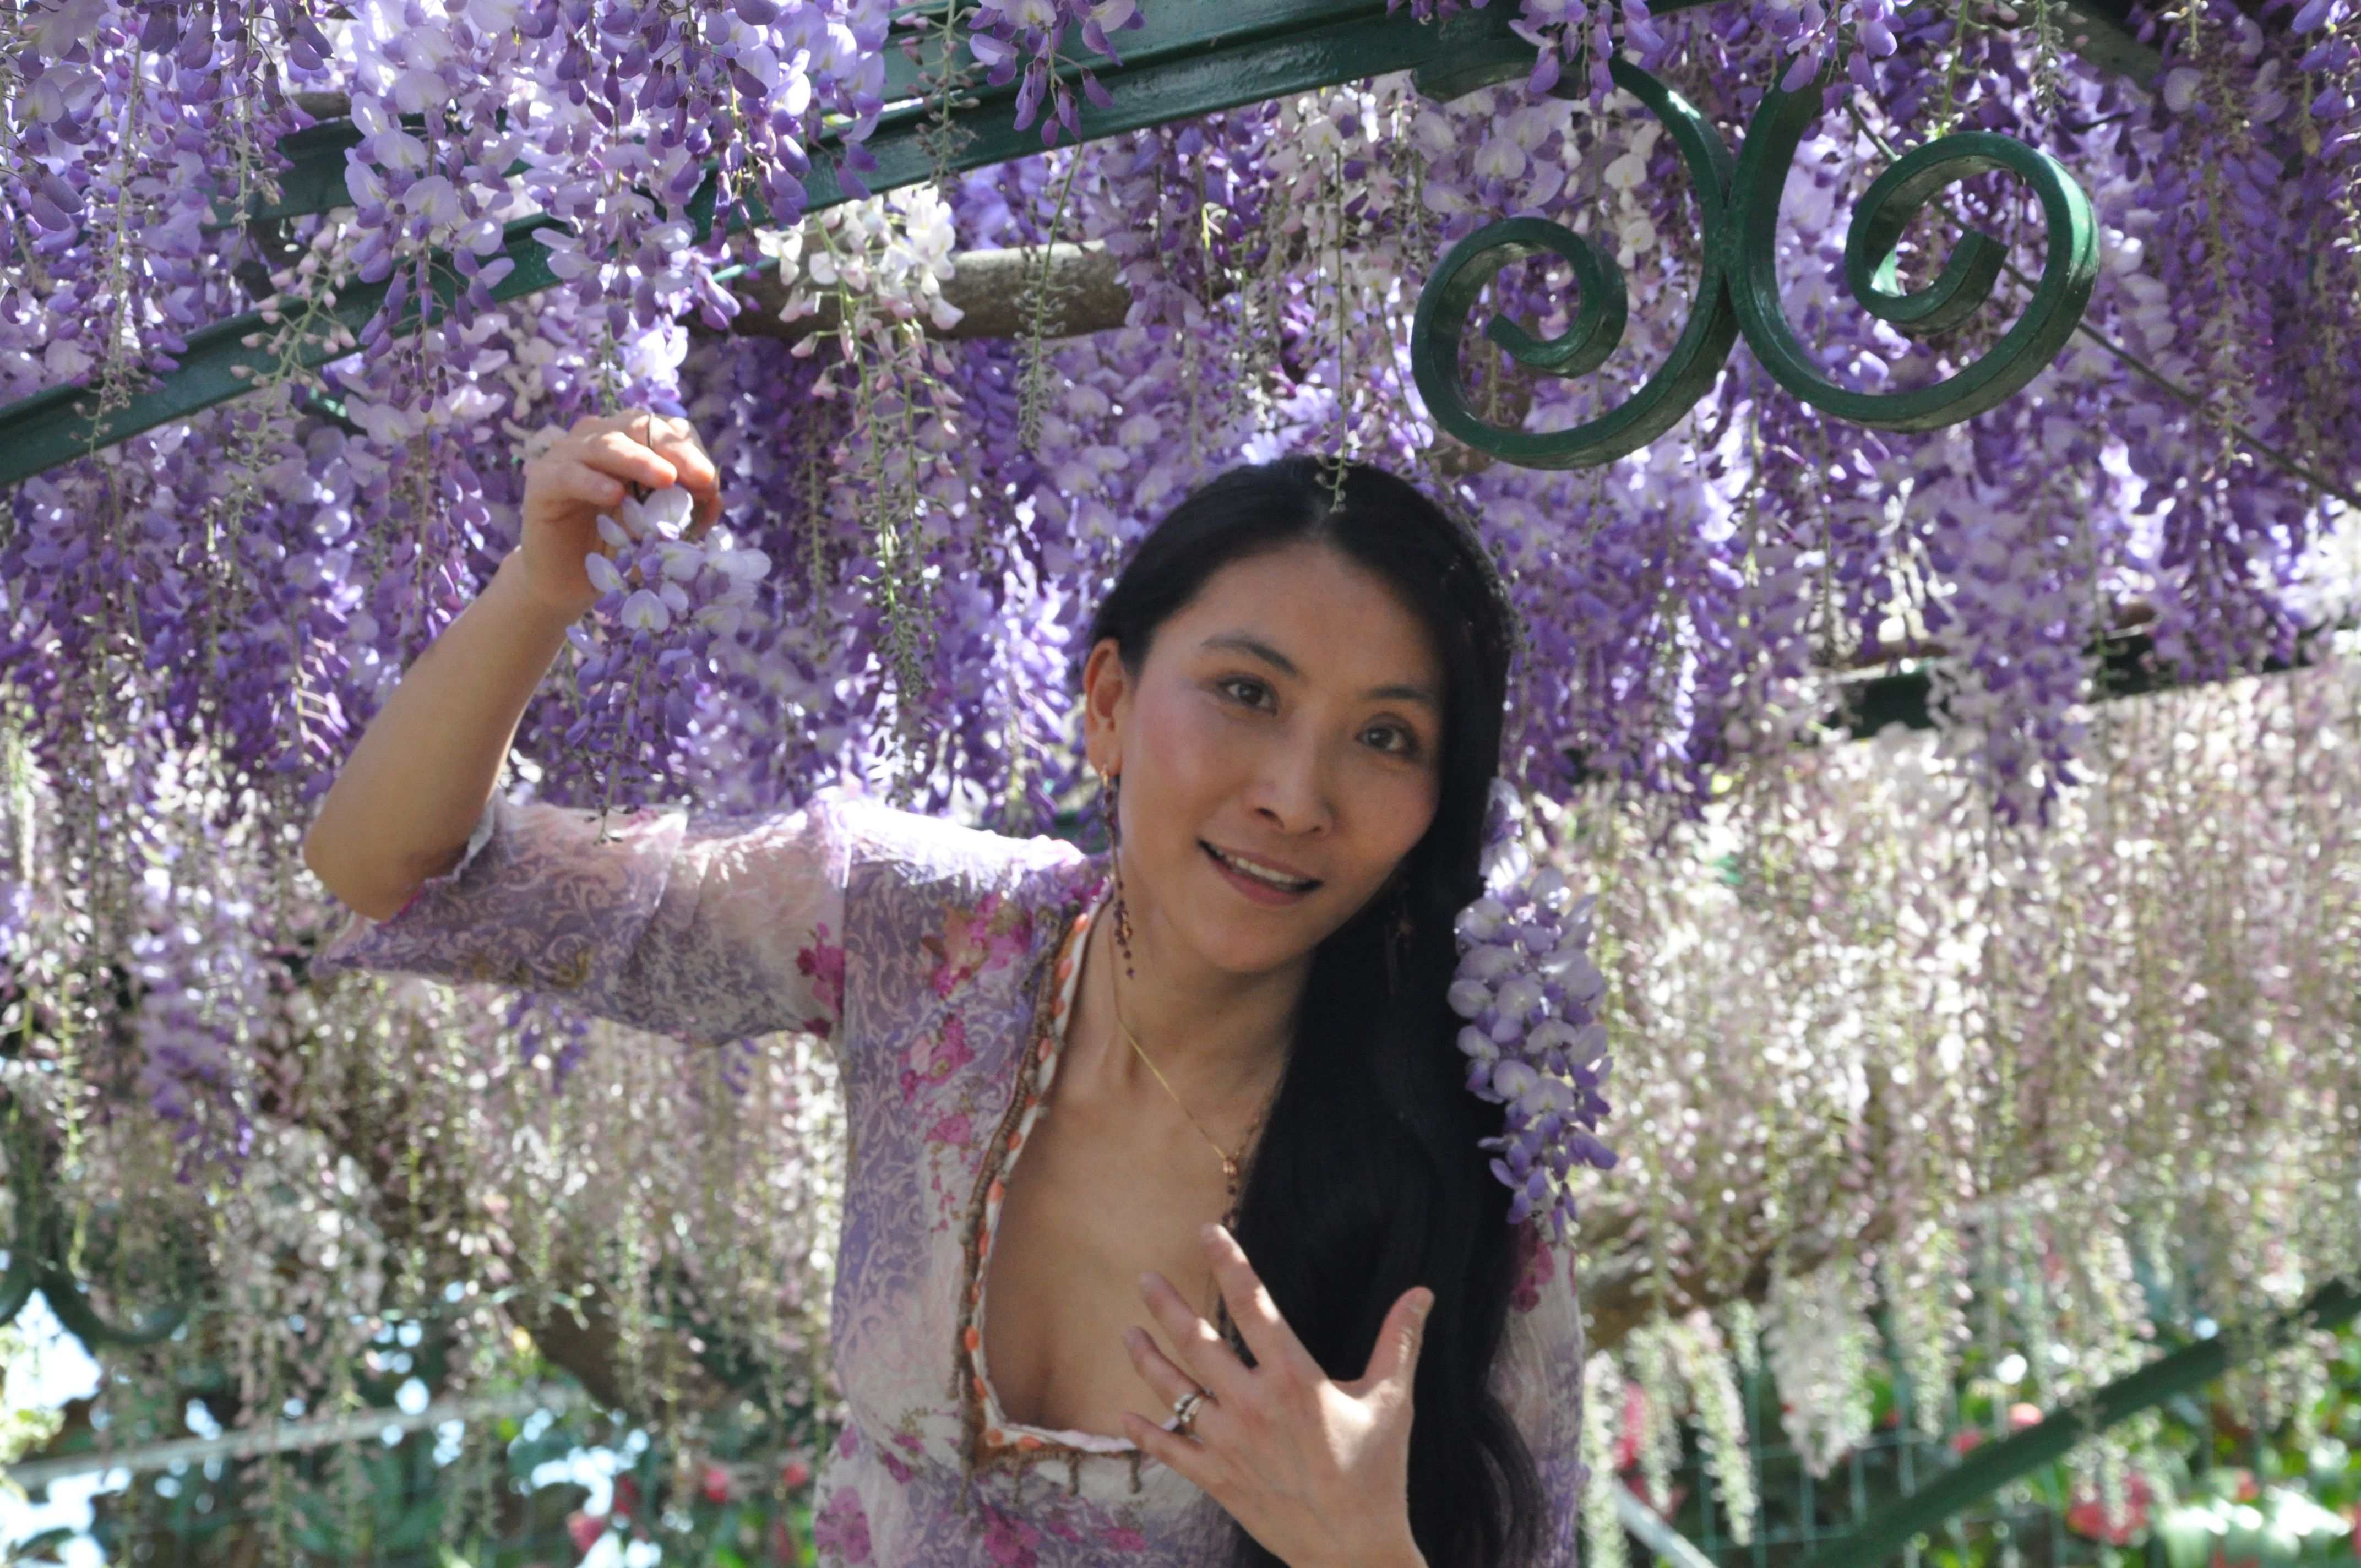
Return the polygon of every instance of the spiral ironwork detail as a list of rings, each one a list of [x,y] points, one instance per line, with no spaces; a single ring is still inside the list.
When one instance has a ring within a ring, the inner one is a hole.
[[[2001,243],[1973,229],[1965,235],[1934,283],[1914,293],[1895,290],[1895,248],[1909,222],[1945,187],[1978,173],[2003,170],[2022,179],[2040,201],[2048,232],[2044,261],[2032,298],[2016,323],[1979,357],[1935,384],[1892,392],[1864,392],[1843,388],[1823,377],[1786,321],[1779,295],[1774,250],[1780,193],[1795,151],[1821,108],[1821,87],[1816,82],[1795,93],[1771,91],[1750,126],[1732,181],[1727,270],[1742,333],[1757,359],[1793,396],[1841,420],[1882,429],[1923,432],[1964,421],[2011,397],[2054,360],[2079,324],[2097,278],[2097,223],[2086,195],[2061,163],[2027,143],[1992,132],[1960,133],[1940,137],[1907,152],[1871,185],[1848,228],[1846,272],[1850,291],[1867,311],[1912,335],[1930,335],[1963,324],[1989,299],[2005,257]]]
[[[1489,425],[1468,402],[1461,373],[1465,330],[1483,287],[1510,262],[1552,253],[1572,263],[1580,299],[1567,331],[1543,341],[1499,315],[1484,331],[1519,365],[1567,379],[1598,370],[1620,345],[1629,321],[1626,282],[1613,258],[1587,238],[1546,219],[1521,218],[1491,223],[1454,245],[1422,291],[1412,331],[1413,377],[1437,426],[1471,448],[1522,467],[1561,468],[1600,466],[1648,444],[1680,420],[1709,389],[1738,336],[1791,395],[1839,419],[1885,430],[1925,431],[1960,422],[2005,400],[2056,358],[2081,321],[2097,276],[2097,223],[2085,193],[2056,159],[2015,138],[1982,131],[1945,136],[1905,153],[1870,186],[1848,230],[1846,273],[1850,291],[1867,312],[1912,337],[1934,336],[1963,325],[1988,302],[2006,259],[2004,245],[1971,229],[1931,285],[1911,291],[1897,286],[1897,247],[1911,220],[1949,185],[1983,171],[2004,170],[2024,181],[2041,202],[2048,235],[2041,273],[2020,319],[1979,357],[1932,385],[1891,392],[1853,391],[1825,378],[1788,323],[1779,296],[1775,245],[1781,192],[1798,144],[1820,111],[1823,78],[1797,93],[1768,92],[1734,160],[1719,132],[1695,107],[1653,75],[1618,58],[1609,74],[1664,124],[1691,176],[1699,212],[1704,263],[1683,334],[1659,370],[1614,410],[1571,429],[1542,433]]]
[[[1733,164],[1728,148],[1712,123],[1669,85],[1620,58],[1610,62],[1610,75],[1664,123],[1691,177],[1707,241],[1699,286],[1683,333],[1662,367],[1617,409],[1580,425],[1556,432],[1508,431],[1488,423],[1468,402],[1462,376],[1461,352],[1467,318],[1484,285],[1511,262],[1549,252],[1566,259],[1574,268],[1579,296],[1576,319],[1563,334],[1541,341],[1505,317],[1494,316],[1484,333],[1519,364],[1569,379],[1597,370],[1620,345],[1629,319],[1624,275],[1612,257],[1584,236],[1549,220],[1519,217],[1489,224],[1453,246],[1422,291],[1412,329],[1412,370],[1417,386],[1437,424],[1467,445],[1524,467],[1565,468],[1600,465],[1643,446],[1678,422],[1712,384],[1738,333],[1716,237],[1726,225],[1725,203]]]

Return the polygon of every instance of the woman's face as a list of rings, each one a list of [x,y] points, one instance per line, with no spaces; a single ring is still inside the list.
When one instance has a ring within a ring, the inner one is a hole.
[[[1197,597],[1158,628],[1136,679],[1125,668],[1110,639],[1093,649],[1084,673],[1086,746],[1093,765],[1118,774],[1126,898],[1158,947],[1172,940],[1222,971],[1256,975],[1301,959],[1367,903],[1424,833],[1436,809],[1444,718],[1441,662],[1421,621],[1384,580],[1329,546],[1308,543],[1235,562],[1213,575]]]

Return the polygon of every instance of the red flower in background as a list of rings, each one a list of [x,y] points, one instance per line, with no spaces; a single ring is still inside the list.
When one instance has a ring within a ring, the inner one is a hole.
[[[1645,1427],[1649,1406],[1643,1390],[1636,1381],[1625,1385],[1624,1409],[1617,1440],[1615,1464],[1619,1472],[1629,1471],[1638,1464],[1640,1437]]]
[[[2068,1509],[2064,1518],[2069,1528],[2088,1538],[2116,1546],[2126,1545],[2147,1528],[2154,1497],[2146,1480],[2136,1473],[2126,1477],[2122,1519],[2111,1521],[2105,1501],[2093,1489],[2078,1492],[2076,1500]]]
[[[608,1526],[607,1516],[577,1510],[567,1516],[565,1531],[577,1552],[587,1553],[606,1533]]]

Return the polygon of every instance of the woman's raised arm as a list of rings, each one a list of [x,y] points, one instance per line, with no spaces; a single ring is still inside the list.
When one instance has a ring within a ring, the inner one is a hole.
[[[566,630],[598,598],[583,563],[599,545],[596,519],[621,504],[629,483],[653,489],[677,484],[696,496],[700,521],[719,512],[718,473],[686,421],[636,411],[585,419],[527,463],[520,542],[486,588],[411,667],[365,732],[335,780],[304,843],[305,862],[342,904],[378,920],[397,913],[421,884],[456,864],[494,787],[517,723],[562,645]]]

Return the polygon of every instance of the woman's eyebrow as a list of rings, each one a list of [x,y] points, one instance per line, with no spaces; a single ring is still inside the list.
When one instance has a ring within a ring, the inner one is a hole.
[[[1292,677],[1301,678],[1301,672],[1291,660],[1276,649],[1247,633],[1231,632],[1207,638],[1202,645],[1206,649],[1218,649],[1244,652],[1269,664],[1280,672]]]
[[[1290,677],[1301,678],[1301,672],[1285,654],[1252,635],[1240,631],[1208,637],[1202,647],[1243,652],[1264,662]],[[1441,705],[1435,695],[1422,686],[1410,684],[1393,684],[1371,689],[1363,695],[1367,699],[1415,702],[1439,711]]]

